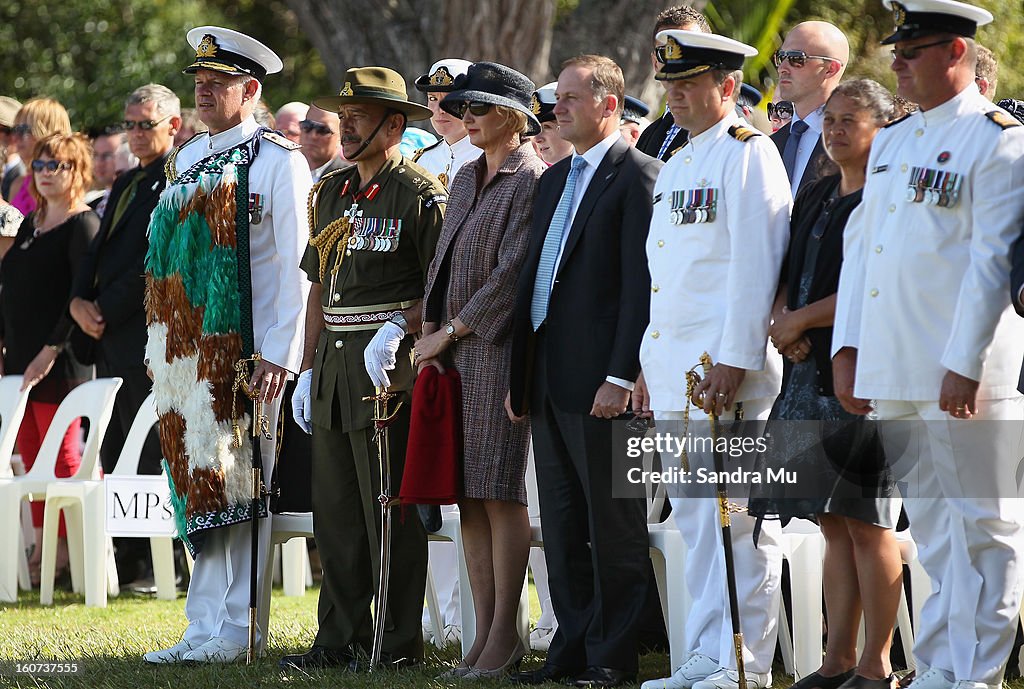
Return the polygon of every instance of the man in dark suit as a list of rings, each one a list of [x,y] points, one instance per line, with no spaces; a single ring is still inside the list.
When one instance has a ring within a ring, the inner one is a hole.
[[[797,25],[787,35],[782,46],[772,57],[779,74],[778,91],[782,100],[794,102],[794,113],[792,119],[771,136],[782,156],[791,184],[791,192],[795,197],[800,188],[821,176],[827,158],[821,137],[824,106],[832,92],[841,80],[849,60],[849,46],[846,36],[834,25],[820,21],[807,21]]]
[[[552,603],[559,626],[552,640],[544,668],[516,676],[524,684],[571,680],[578,686],[617,686],[635,680],[637,669],[637,634],[650,584],[644,500],[612,497],[612,420],[624,414],[639,367],[639,346],[648,318],[650,283],[645,252],[654,183],[661,163],[629,147],[617,130],[625,92],[620,68],[606,57],[583,56],[566,61],[558,78],[555,114],[562,136],[576,147],[576,154],[555,164],[541,178],[535,202],[532,240],[518,285],[508,406],[514,420],[530,413]]]
[[[677,124],[667,106],[664,113],[650,124],[639,137],[636,146],[641,152],[666,162],[677,149],[684,145],[688,138],[688,132]],[[655,50],[657,43],[655,36],[663,30],[672,29],[699,31],[707,33],[711,32],[707,19],[698,11],[687,5],[679,5],[664,10],[657,16],[652,36],[651,62],[655,72],[661,71]]]
[[[151,385],[145,366],[146,326],[144,308],[144,260],[148,245],[146,232],[152,212],[165,185],[164,162],[173,145],[173,137],[181,123],[179,98],[163,85],[149,84],[134,90],[125,103],[125,125],[131,150],[139,160],[139,166],[122,174],[114,181],[98,233],[83,259],[70,304],[70,312],[81,331],[75,333],[76,354],[81,358],[94,359],[99,377],[120,376],[124,381],[116,399],[114,412],[100,452],[104,473],[113,470],[128,431],[141,404],[149,393]],[[160,449],[155,433],[150,433],[139,466],[140,474],[160,473]]]

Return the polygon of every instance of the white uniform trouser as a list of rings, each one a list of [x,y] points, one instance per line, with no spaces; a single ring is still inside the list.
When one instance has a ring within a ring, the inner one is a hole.
[[[671,497],[672,514],[688,549],[685,561],[685,580],[693,602],[686,622],[685,635],[688,653],[700,653],[718,661],[721,666],[734,669],[736,665],[731,618],[717,500],[708,498]],[[744,639],[744,664],[747,672],[770,673],[777,637],[777,618],[779,609],[782,559],[780,523],[776,521],[764,520],[756,549],[752,535],[756,520],[744,513],[731,515],[731,531],[741,622]],[[744,418],[748,420],[767,420],[773,399],[744,400]],[[654,411],[656,421],[682,422],[683,413]],[[706,416],[698,408],[690,408],[690,420],[703,423],[706,430]],[[733,412],[723,414],[722,420],[732,420]],[[731,501],[745,504],[745,498]]]
[[[921,563],[931,580],[932,592],[923,607],[913,653],[922,666],[943,670],[957,681],[996,688],[1001,684],[1005,663],[1012,648],[1024,585],[1021,557],[1024,552],[1024,510],[1018,496],[1017,468],[1021,458],[1024,398],[979,401],[979,413],[969,420],[953,419],[934,402],[880,401],[876,403],[886,455],[905,494],[904,503]]]
[[[183,637],[193,648],[215,637],[221,637],[241,645],[248,644],[251,556],[251,525],[246,522],[230,526],[214,529],[209,532],[194,565],[185,606],[185,613],[189,623]],[[280,396],[274,403],[266,407],[272,440],[260,440],[264,482],[269,484],[273,471],[276,443],[277,417],[281,402]],[[263,576],[270,540],[270,519],[261,519],[259,523],[259,536],[257,570],[260,587],[267,585]],[[262,638],[262,632],[257,632],[257,644]],[[257,590],[257,602],[262,599]]]
[[[449,626],[461,627],[461,611],[459,595],[459,578],[456,545],[449,541],[428,541],[428,559],[442,618],[440,622],[442,627]],[[442,517],[459,515],[458,505],[441,505]],[[425,609],[422,618],[422,625],[425,629],[430,627],[429,611]],[[443,643],[441,640],[435,640],[435,644]]]

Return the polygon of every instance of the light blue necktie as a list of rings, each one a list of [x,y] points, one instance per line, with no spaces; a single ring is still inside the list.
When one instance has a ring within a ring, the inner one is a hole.
[[[543,245],[536,274],[533,297],[531,305],[531,321],[535,331],[541,326],[547,315],[551,284],[556,265],[556,261],[562,245],[562,238],[567,229],[567,224],[578,178],[587,163],[582,156],[575,156],[562,193],[551,220]]]

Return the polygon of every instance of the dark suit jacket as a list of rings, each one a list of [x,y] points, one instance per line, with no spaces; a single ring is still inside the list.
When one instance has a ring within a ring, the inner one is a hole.
[[[824,149],[822,137],[819,135],[799,185],[798,192],[802,190],[810,183],[825,175],[834,173],[836,170],[829,165],[830,161]],[[778,148],[780,156],[784,153],[786,144],[790,135],[791,123],[788,123],[770,136]]]
[[[1024,307],[1019,298],[1021,290],[1024,286],[1024,226],[1022,226],[1022,231],[1021,235],[1013,245],[1011,256],[1011,302],[1019,316],[1024,317]],[[1024,366],[1022,366],[1018,384],[1018,390],[1024,394]]]
[[[787,288],[787,308],[794,311],[797,307],[808,242],[820,242],[806,303],[810,304],[837,293],[843,254],[843,236],[848,218],[861,201],[862,191],[857,191],[834,201],[830,200],[840,181],[840,175],[830,175],[801,187],[793,208],[790,241],[780,280]],[[812,345],[812,355],[816,361],[818,393],[827,396],[834,396],[831,359],[832,327],[810,329],[806,333]],[[819,241],[813,239],[811,234],[822,215],[826,216],[824,231]],[[783,395],[793,366],[791,362],[783,360]]]
[[[636,148],[642,152],[652,157],[657,157],[666,135],[674,120],[670,112],[666,111],[663,116],[654,121],[646,128],[637,141]],[[674,138],[661,159],[667,162],[675,150],[686,143],[688,139],[688,131],[682,128]]]
[[[639,373],[639,346],[649,319],[650,277],[647,265],[646,242],[651,217],[653,186],[662,163],[618,141],[610,148],[587,187],[568,234],[551,293],[545,329],[548,392],[556,406],[568,412],[590,413],[596,391],[608,376],[634,381]],[[517,287],[510,386],[512,409],[521,415],[528,408],[535,338],[530,316],[536,273],[545,237],[572,163],[570,156],[549,168],[541,177],[535,199],[530,244]]]
[[[146,325],[143,301],[145,292],[144,263],[148,247],[147,232],[150,217],[166,184],[164,171],[165,157],[161,157],[145,168],[135,168],[120,175],[114,182],[99,230],[82,262],[72,296],[96,302],[106,322],[104,334],[96,344],[96,359],[98,364],[106,363],[120,368],[143,367],[146,338]],[[139,182],[136,192],[116,226],[111,225],[120,198],[139,170],[145,171],[145,178]],[[92,340],[76,327],[75,342]]]

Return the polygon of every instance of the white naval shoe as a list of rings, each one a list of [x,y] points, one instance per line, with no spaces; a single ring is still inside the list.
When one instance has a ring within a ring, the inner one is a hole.
[[[206,663],[232,663],[245,658],[247,654],[247,646],[239,644],[222,637],[215,637],[200,646],[185,653],[182,657],[183,662]]]
[[[701,681],[717,671],[720,667],[718,661],[700,653],[693,653],[690,658],[673,673],[671,677],[646,681],[641,685],[641,689],[691,689],[696,683]]]
[[[694,684],[692,689],[740,689],[738,671],[730,669],[722,668],[700,681]],[[771,673],[757,673],[745,671],[746,689],[764,689],[772,684]]]
[[[932,668],[921,674],[916,677],[907,689],[952,689],[955,683],[941,670],[936,668]]]
[[[156,664],[169,664],[182,662],[184,654],[192,650],[193,646],[183,639],[171,647],[161,650],[148,652],[144,654],[143,658],[147,663]]]

